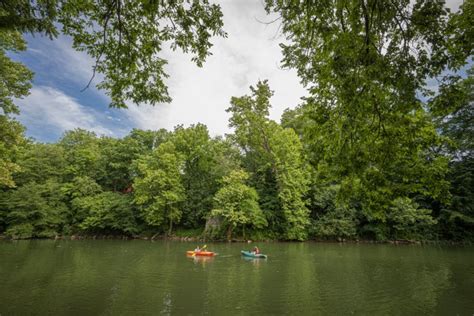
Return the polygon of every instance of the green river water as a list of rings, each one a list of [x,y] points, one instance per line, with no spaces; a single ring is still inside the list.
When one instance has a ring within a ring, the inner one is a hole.
[[[207,243],[208,249],[219,253],[215,258],[188,258],[184,251],[194,249],[195,243],[134,240],[130,241],[104,240],[66,241],[35,240],[31,241],[0,241],[0,315],[202,315],[244,315],[255,314],[282,315],[474,315],[474,248],[457,246],[447,247],[439,246],[308,243],[257,243],[263,253],[268,254],[268,259],[243,259],[239,250],[251,248],[254,244]]]

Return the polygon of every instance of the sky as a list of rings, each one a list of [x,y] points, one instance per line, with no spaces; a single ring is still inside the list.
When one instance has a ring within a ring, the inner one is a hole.
[[[286,108],[293,108],[301,102],[300,98],[306,94],[294,70],[281,69],[280,64],[282,56],[279,44],[283,39],[278,33],[278,23],[266,24],[261,22],[271,21],[272,17],[267,15],[261,1],[229,1],[219,1],[224,17],[224,30],[228,33],[228,38],[213,38],[212,56],[208,57],[202,68],[197,67],[191,60],[191,55],[164,50],[162,56],[169,61],[166,69],[170,77],[166,80],[170,94],[173,99],[171,103],[152,106],[145,104],[137,105],[130,103],[128,109],[108,108],[109,100],[104,91],[96,89],[94,85],[82,92],[92,75],[93,60],[84,53],[78,52],[71,48],[71,39],[64,36],[52,41],[45,37],[27,35],[28,50],[13,57],[23,62],[35,72],[34,82],[29,96],[17,101],[21,112],[17,119],[27,127],[26,135],[44,143],[58,140],[65,131],[79,127],[93,131],[100,135],[123,137],[134,128],[154,130],[164,128],[171,130],[179,124],[186,126],[198,123],[206,124],[212,136],[221,135],[232,132],[228,126],[229,113],[224,110],[229,107],[231,96],[241,96],[250,93],[249,85],[255,85],[260,80],[268,79],[271,89],[276,92],[271,100],[272,106],[270,117],[278,121]],[[95,79],[93,83],[98,84],[99,80]]]
[[[93,131],[100,135],[116,137],[123,137],[135,128],[156,130],[162,128],[170,130],[181,124],[185,126],[200,123],[206,124],[212,136],[221,135],[232,132],[228,125],[229,113],[225,112],[232,96],[241,96],[250,93],[249,85],[255,85],[260,80],[268,79],[270,87],[275,93],[271,100],[270,118],[279,121],[282,113],[287,108],[293,108],[301,102],[301,97],[306,95],[306,91],[300,83],[295,70],[281,69],[282,52],[278,44],[284,40],[278,32],[278,23],[265,24],[275,18],[266,14],[262,0],[221,0],[216,2],[220,4],[224,17],[224,30],[228,33],[228,38],[213,38],[211,51],[213,55],[208,57],[202,69],[198,67],[191,61],[191,55],[165,50],[161,56],[168,60],[167,72],[170,76],[166,81],[173,101],[168,104],[160,104],[153,106],[145,104],[137,105],[130,103],[128,109],[108,108],[109,100],[104,91],[96,89],[94,85],[101,81],[98,75],[88,89],[82,91],[91,78],[94,61],[84,53],[78,52],[71,48],[71,39],[62,35],[52,41],[48,37],[26,35],[28,50],[12,57],[17,60],[21,61],[34,71],[35,75],[30,95],[23,99],[17,100],[21,113],[17,119],[26,126],[26,135],[42,142],[53,142],[58,140],[65,131],[77,128],[82,128]],[[446,4],[452,9],[457,10],[462,0],[449,0]]]

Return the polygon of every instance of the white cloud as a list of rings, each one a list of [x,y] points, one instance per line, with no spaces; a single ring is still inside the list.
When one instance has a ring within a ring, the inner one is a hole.
[[[161,128],[172,129],[176,125],[180,122],[174,122],[169,119],[169,111],[170,105],[166,104],[153,106],[146,104],[138,106],[129,102],[127,102],[128,109],[123,110],[123,112],[134,125],[130,127],[135,127],[143,129],[147,129],[156,130]]]
[[[167,50],[163,51],[163,57],[168,59],[167,72],[171,75],[167,82],[173,100],[171,104],[163,104],[153,107],[145,104],[139,106],[129,103],[129,109],[120,111],[130,122],[130,128],[157,129],[161,128],[172,129],[180,123],[186,126],[200,122],[206,124],[213,135],[220,135],[230,132],[228,125],[229,114],[225,112],[231,97],[249,94],[249,85],[255,85],[258,80],[269,79],[270,86],[275,92],[272,102],[271,118],[278,120],[285,108],[297,106],[299,98],[305,94],[294,71],[280,69],[278,65],[282,57],[279,43],[281,39],[275,38],[278,27],[277,23],[268,25],[258,22],[271,20],[264,11],[262,2],[248,1],[243,2],[222,1],[221,4],[224,15],[224,28],[228,34],[228,38],[212,38],[214,45],[211,50],[213,55],[209,56],[203,68],[198,67],[190,60],[193,56]],[[80,91],[90,79],[94,62],[90,57],[73,49],[71,39],[64,35],[53,41],[32,39],[30,49],[37,56],[34,63],[41,63],[44,69],[52,69],[47,85],[56,87],[58,83]],[[106,105],[110,101],[103,91],[99,91],[93,86],[101,80],[97,77],[88,92],[100,95]],[[96,112],[99,117],[107,119],[108,114]]]
[[[458,11],[460,6],[463,2],[463,0],[447,0],[446,2],[446,6],[451,9],[452,12],[456,12]]]
[[[138,128],[151,129],[164,128],[171,129],[178,124],[182,124],[186,126],[200,122],[206,124],[213,135],[220,135],[230,132],[228,125],[229,114],[225,112],[232,96],[239,96],[250,93],[249,86],[256,84],[258,80],[268,79],[270,86],[275,92],[272,102],[271,118],[278,121],[284,109],[296,106],[300,101],[300,97],[305,95],[307,91],[300,85],[295,70],[282,70],[279,66],[279,62],[282,58],[280,46],[281,38],[274,38],[278,30],[278,23],[268,25],[257,21],[268,21],[272,19],[266,13],[261,2],[249,1],[242,2],[224,1],[220,2],[224,16],[224,29],[228,34],[228,38],[213,39],[214,45],[211,50],[213,55],[209,57],[201,69],[190,61],[191,56],[177,52],[163,51],[163,57],[168,59],[167,72],[171,75],[167,82],[171,96],[173,100],[171,104],[155,106],[142,105],[138,106],[132,105],[124,113]]]
[[[101,124],[100,120],[101,114],[88,107],[83,106],[74,99],[60,91],[43,85],[32,88],[30,95],[24,99],[16,101],[20,107],[21,114],[19,120],[36,133],[44,133],[61,134],[62,132],[76,128],[83,128],[95,132],[100,135],[113,135],[112,131]]]
[[[94,60],[84,52],[76,51],[72,46],[72,38],[61,34],[57,39],[51,40],[44,37],[40,40],[36,40],[36,38],[30,38],[28,50],[36,55],[35,63],[43,65],[44,70],[48,71],[51,79],[64,83],[69,81],[73,83],[76,90],[79,91],[85,88],[93,76],[93,72]],[[86,92],[93,93],[102,98],[105,102],[109,102],[109,98],[106,96],[104,91],[99,90],[94,86],[102,80],[103,76],[97,72]]]

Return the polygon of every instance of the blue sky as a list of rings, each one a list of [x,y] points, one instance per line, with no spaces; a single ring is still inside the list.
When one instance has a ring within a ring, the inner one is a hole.
[[[125,135],[133,126],[132,122],[128,119],[123,110],[112,109],[108,107],[109,99],[103,92],[96,89],[94,85],[82,92],[81,91],[87,84],[92,74],[92,61],[87,55],[77,52],[71,48],[71,40],[63,35],[53,41],[45,37],[27,35],[26,39],[28,43],[28,50],[14,57],[27,65],[35,74],[30,96],[17,102],[20,106],[21,115],[17,118],[27,127],[27,135],[41,141],[56,141],[64,131],[78,127],[84,128],[95,131],[99,134],[119,137]]]
[[[94,85],[101,81],[98,75],[89,88],[82,92],[92,75],[93,60],[83,53],[78,52],[71,48],[71,39],[63,36],[52,41],[48,38],[39,36],[26,36],[28,43],[28,51],[13,55],[14,59],[22,61],[35,72],[31,95],[21,100],[17,100],[21,113],[18,119],[27,127],[26,135],[42,142],[53,142],[58,140],[65,131],[79,127],[93,131],[100,135],[123,137],[133,128],[152,129],[166,128],[170,130],[180,123],[186,126],[200,122],[206,124],[212,136],[231,132],[228,126],[229,114],[225,112],[231,97],[249,94],[249,85],[254,85],[259,80],[268,79],[270,86],[275,92],[272,102],[271,118],[278,121],[285,108],[292,108],[299,104],[306,91],[301,85],[294,70],[284,70],[279,66],[282,56],[279,44],[283,39],[278,36],[278,23],[265,24],[258,21],[270,21],[275,18],[267,15],[261,1],[245,0],[245,6],[239,1],[224,0],[217,2],[221,5],[224,16],[224,28],[228,35],[227,39],[217,38],[213,39],[212,54],[201,69],[191,62],[191,56],[165,49],[161,55],[169,61],[166,70],[170,76],[166,81],[173,101],[169,104],[160,104],[153,107],[146,104],[137,105],[129,103],[129,109],[114,109],[108,107],[109,99],[104,91],[97,90]],[[453,9],[458,7],[461,0],[450,0],[447,5]]]

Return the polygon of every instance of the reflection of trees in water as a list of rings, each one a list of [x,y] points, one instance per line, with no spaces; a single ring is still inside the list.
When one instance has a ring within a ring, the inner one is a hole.
[[[367,287],[371,286],[376,291],[392,298],[389,302],[383,302],[389,306],[391,311],[399,311],[404,314],[416,311],[430,314],[434,312],[436,307],[443,292],[450,287],[451,269],[451,264],[446,259],[445,254],[434,249],[423,249],[417,246],[408,247],[387,246],[377,250],[377,254],[383,258],[388,258],[378,266],[372,265],[372,269],[365,265],[367,275],[371,276],[373,281],[372,285],[367,283]]]
[[[267,260],[241,257],[236,245],[219,245],[222,256],[187,258],[185,254],[188,244],[133,241],[75,241],[71,242],[29,241],[18,243],[0,244],[1,269],[0,312],[7,314],[28,314],[33,310],[39,314],[67,314],[72,311],[79,314],[157,314],[161,311],[166,314],[220,314],[225,313],[304,314],[433,314],[466,314],[473,285],[472,266],[473,254],[467,250],[443,249],[433,247],[370,245],[351,245],[300,243],[267,244],[264,250],[272,256]]]
[[[436,252],[428,251],[419,247],[414,248],[379,245],[375,246],[361,245],[348,245],[341,248],[334,247],[329,249],[321,248],[316,272],[319,277],[319,292],[324,310],[333,313],[354,313],[369,314],[373,313],[402,314],[408,314],[416,312],[433,313],[443,292],[450,287],[451,283],[450,279],[451,269],[444,256],[437,256]]]
[[[262,297],[266,291],[273,291],[272,285],[265,282],[264,269],[264,264],[253,261],[249,262],[243,259],[240,253],[240,249],[236,245],[232,246],[226,245],[225,254],[234,254],[217,257],[213,268],[219,269],[219,274],[207,279],[207,288],[212,303],[207,306],[206,311],[210,314],[254,314],[258,312],[263,312],[262,307],[263,302]],[[220,253],[224,254],[223,249]]]
[[[413,301],[425,312],[434,313],[441,297],[445,291],[452,286],[451,278],[452,274],[450,268],[447,266],[438,266],[435,270],[428,266],[423,266],[418,269],[418,273],[412,270],[412,275],[407,277],[406,281],[411,280],[411,290],[410,295]]]
[[[280,309],[284,311],[289,310],[299,314],[308,315],[321,314],[322,312],[320,307],[321,301],[318,296],[319,278],[317,271],[317,261],[313,258],[314,252],[311,252],[311,244],[305,243],[293,243],[286,246],[287,253],[283,261],[278,268],[277,277],[274,282],[276,283],[280,281],[281,285],[280,298]]]

